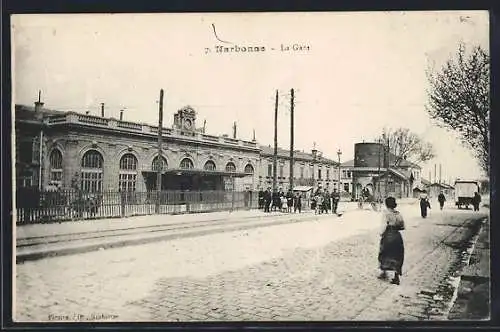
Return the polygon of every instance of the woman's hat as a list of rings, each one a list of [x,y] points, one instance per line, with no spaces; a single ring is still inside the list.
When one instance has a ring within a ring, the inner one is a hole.
[[[390,196],[385,199],[385,205],[389,208],[396,208],[397,206],[396,199],[393,197]]]

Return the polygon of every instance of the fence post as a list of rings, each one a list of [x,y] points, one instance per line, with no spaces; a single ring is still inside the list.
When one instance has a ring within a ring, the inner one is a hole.
[[[121,199],[121,217],[123,218],[125,215],[125,191],[121,191],[120,195]]]

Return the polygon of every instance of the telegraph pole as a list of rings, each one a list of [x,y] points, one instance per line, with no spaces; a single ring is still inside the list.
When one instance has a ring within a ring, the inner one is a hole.
[[[290,134],[290,173],[289,178],[290,190],[293,190],[294,182],[294,171],[293,173],[294,167],[294,90],[292,87],[291,92],[291,113]]]
[[[163,111],[163,97],[164,93],[163,89],[160,90],[159,109],[159,115],[158,138],[158,152],[157,175],[157,188],[156,213],[160,213],[160,204],[161,184],[161,178],[163,166],[162,149],[162,133]]]
[[[380,177],[381,159],[381,143],[379,138],[378,141],[378,171],[377,184],[378,200],[381,201],[381,197],[380,182]]]
[[[384,151],[386,148],[385,155],[386,153],[386,161],[385,182],[385,196],[387,199],[388,195],[388,181],[390,162],[390,153],[389,136],[387,139],[387,147],[385,148],[384,146]]]
[[[274,126],[274,146],[273,167],[273,191],[276,189],[277,185],[277,148],[278,150],[277,143],[277,129],[278,109],[278,90],[276,90],[275,105]]]

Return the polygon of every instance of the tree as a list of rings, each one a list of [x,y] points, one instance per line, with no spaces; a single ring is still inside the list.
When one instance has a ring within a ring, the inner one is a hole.
[[[479,46],[474,46],[470,54],[466,54],[466,47],[461,43],[455,56],[448,60],[438,72],[428,71],[428,78],[430,86],[428,93],[429,102],[427,108],[431,118],[437,120],[439,126],[455,130],[464,144],[472,150],[480,165],[485,172],[489,175],[489,117],[490,105],[489,92],[490,58],[487,52]]]
[[[431,160],[434,156],[433,146],[429,143],[425,142],[416,134],[405,128],[400,128],[394,129],[388,128],[384,128],[381,136],[377,138],[377,142],[383,144],[386,149],[389,148],[389,152],[394,155],[394,162],[390,161],[393,166],[397,166],[404,160],[417,164]]]

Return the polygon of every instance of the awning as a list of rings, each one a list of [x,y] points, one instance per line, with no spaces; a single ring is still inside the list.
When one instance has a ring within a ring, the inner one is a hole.
[[[233,172],[220,171],[216,170],[214,171],[194,169],[168,169],[164,171],[163,170],[162,174],[181,175],[189,175],[212,176],[219,176],[238,177],[242,177],[253,176],[253,173]],[[152,173],[157,174],[157,171],[143,171],[143,173]]]
[[[293,188],[293,191],[298,191],[305,192],[313,189],[313,187],[311,186],[298,186]]]

